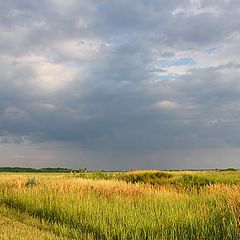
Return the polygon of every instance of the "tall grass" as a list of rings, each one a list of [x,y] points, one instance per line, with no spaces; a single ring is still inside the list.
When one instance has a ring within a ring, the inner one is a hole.
[[[229,169],[225,170],[209,171],[174,171],[142,170],[126,172],[116,172],[112,173],[108,172],[86,172],[78,173],[68,177],[89,179],[122,180],[131,183],[143,183],[155,185],[163,185],[168,184],[186,186],[184,187],[194,186],[198,186],[209,185],[217,183],[232,184],[240,184],[240,171]]]
[[[153,186],[149,184],[131,184],[123,181],[109,180],[96,180],[76,178],[52,177],[39,176],[38,179],[24,176],[0,176],[0,204],[39,219],[52,225],[52,231],[60,235],[78,239],[174,239],[240,239],[239,226],[238,222],[240,211],[240,186],[219,184],[202,186],[200,190],[194,186],[188,191],[180,185],[175,186],[167,185]]]

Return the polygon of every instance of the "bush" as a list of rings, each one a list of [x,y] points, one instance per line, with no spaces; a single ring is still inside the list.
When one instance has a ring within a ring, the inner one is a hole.
[[[220,170],[221,171],[237,171],[237,169],[233,168],[229,168]]]
[[[32,187],[38,184],[38,180],[34,177],[31,177],[30,179],[29,177],[25,184],[25,187]]]
[[[172,174],[166,172],[162,172],[158,171],[160,172],[142,172],[144,173],[139,172],[133,173],[135,172],[129,173],[127,173],[119,177],[121,178],[118,179],[128,182],[133,183],[137,183],[154,184],[152,185],[158,184],[162,184],[166,182],[166,180],[172,177]]]
[[[217,181],[208,178],[196,176],[188,175],[183,175],[181,178],[177,179],[171,183],[178,185],[189,187],[197,186],[197,187],[209,185],[217,183],[215,182]]]

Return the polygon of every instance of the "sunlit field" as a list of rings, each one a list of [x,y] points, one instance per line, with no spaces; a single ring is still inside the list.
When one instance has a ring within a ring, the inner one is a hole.
[[[97,172],[93,173],[43,174],[26,174],[0,173],[0,239],[109,239],[201,239],[240,239],[240,171],[185,171],[175,171],[171,172],[163,171],[141,171],[118,173]]]

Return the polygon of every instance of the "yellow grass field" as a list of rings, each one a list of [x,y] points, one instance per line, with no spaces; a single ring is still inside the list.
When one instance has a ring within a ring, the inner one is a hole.
[[[137,172],[125,173],[109,180],[101,179],[91,179],[91,175],[84,176],[80,174],[14,174],[10,173],[0,174],[0,239],[107,239],[192,239],[240,239],[240,186],[238,182],[240,178],[240,172],[160,172],[156,171],[148,172]],[[132,179],[140,182],[131,183]],[[154,179],[157,184],[153,184]]]

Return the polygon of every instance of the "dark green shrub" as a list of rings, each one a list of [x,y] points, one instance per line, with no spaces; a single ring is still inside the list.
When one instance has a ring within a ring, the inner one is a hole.
[[[127,182],[133,183],[137,183],[154,184],[152,185],[158,184],[162,184],[172,177],[172,174],[166,172],[162,172],[158,171],[160,172],[153,172],[133,173],[128,173],[123,175],[119,177],[119,180],[123,180]]]
[[[229,168],[220,170],[221,171],[237,171],[237,169],[233,168]]]
[[[197,186],[199,187],[214,184],[216,183],[216,181],[208,178],[197,176],[187,175],[183,175],[182,177],[177,179],[171,182],[175,185],[179,185],[187,187],[192,187]]]

